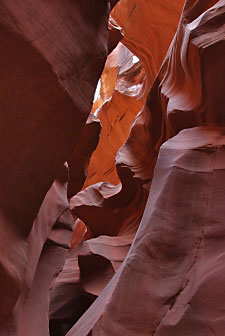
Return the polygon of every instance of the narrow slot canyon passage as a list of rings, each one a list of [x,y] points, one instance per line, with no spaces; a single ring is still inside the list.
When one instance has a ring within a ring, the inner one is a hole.
[[[225,0],[119,0],[111,1],[95,0],[33,1],[0,0],[1,77],[0,92],[0,191],[0,336],[225,336],[224,298],[225,286],[224,258],[225,232],[225,97],[224,93],[225,81]]]

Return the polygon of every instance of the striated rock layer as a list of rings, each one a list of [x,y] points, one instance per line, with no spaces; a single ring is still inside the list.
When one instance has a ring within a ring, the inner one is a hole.
[[[43,263],[51,257],[56,269],[60,262],[55,260],[55,254],[61,247],[43,249],[39,246],[37,251],[33,254],[34,245],[42,245],[47,238],[51,240],[46,234],[39,242],[29,241],[31,233],[39,220],[39,210],[47,193],[64,162],[69,158],[77,143],[91,108],[97,81],[103,69],[108,51],[107,44],[108,17],[110,8],[110,2],[96,0],[68,1],[29,1],[0,0],[0,42],[3,50],[0,56],[1,72],[0,98],[1,102],[0,135],[0,229],[1,233],[0,256],[0,335],[17,335],[18,318],[23,308],[14,319],[14,310],[26,281],[27,273],[34,273],[37,265],[37,272],[45,273]],[[41,222],[45,230],[56,223],[57,217],[52,222],[51,211],[59,206],[57,199],[50,196],[50,205]],[[65,238],[61,237],[57,244],[61,244]],[[67,203],[66,192],[58,198],[64,197]],[[40,267],[38,259],[41,252]],[[34,285],[40,280],[35,278]],[[50,273],[56,271],[48,269]],[[31,287],[31,283],[25,285]]]
[[[154,75],[149,73],[149,65],[141,52],[142,48],[138,49],[126,42],[138,16],[147,21],[147,14],[154,17],[154,13],[158,11],[160,6],[157,2],[145,3],[145,10],[135,2],[121,2],[113,9],[112,16],[119,22],[124,36],[122,43],[131,47],[130,51],[120,43],[107,60],[101,80],[100,99],[95,102],[93,109],[94,114],[100,119],[102,126],[99,143],[90,161],[88,174],[85,184],[86,188],[70,200],[70,207],[73,215],[81,219],[88,229],[88,235],[84,239],[94,237],[83,244],[79,253],[79,263],[81,274],[81,286],[89,295],[98,296],[115,273],[123,261],[129,249],[143,214],[148,194],[156,157],[149,159],[149,141],[150,135],[147,127],[149,119],[147,107],[141,114],[149,87],[151,86],[171,40],[176,30],[182,5],[177,3],[173,5],[173,16],[167,6],[163,7],[162,16],[165,23],[169,28],[166,35],[161,33],[161,27],[158,21],[155,25],[146,25],[145,35],[141,30],[136,30],[136,40],[143,44],[143,49],[151,50],[151,39],[158,33],[158,43],[154,48],[152,59],[156,62]],[[134,55],[131,51],[135,52],[143,62],[132,63]],[[93,272],[88,271],[91,263],[95,266]],[[98,108],[99,103],[103,105]]]
[[[118,169],[123,179],[126,175],[131,177],[128,184],[130,189],[134,181],[141,181],[144,186],[143,190],[147,190],[152,179],[151,189],[140,226],[127,256],[116,274],[112,272],[116,254],[111,247],[112,243],[106,237],[99,237],[84,243],[80,253],[81,280],[86,291],[99,296],[92,306],[69,332],[66,336],[100,335],[191,335],[220,335],[224,333],[223,301],[220,294],[224,287],[220,285],[223,280],[223,244],[222,240],[224,209],[224,130],[225,124],[223,84],[224,80],[224,41],[225,33],[223,21],[225,6],[225,1],[195,1],[187,0],[175,36],[147,98],[145,106],[136,119],[126,144],[118,151],[116,160]],[[111,204],[123,189],[118,189],[116,196],[112,194],[113,187],[100,184],[88,188],[76,196],[71,202],[72,211],[78,215],[91,228],[93,235],[100,235],[96,228],[102,228],[104,223],[94,222],[92,212],[101,215],[109,225],[105,229],[108,236],[115,209]],[[94,259],[96,254],[109,261],[108,267],[102,268],[102,275],[85,277],[84,256],[88,265],[91,255]],[[100,294],[98,285],[102,290],[110,277],[109,285]],[[121,174],[125,170],[131,174]],[[119,225],[124,226],[120,220]]]
[[[225,0],[194,0],[178,1],[158,0],[66,1],[0,0],[1,77],[0,144],[0,232],[0,335],[9,336],[88,336],[137,336],[198,336],[225,335],[224,303],[224,241],[225,155],[224,72],[225,40]],[[98,91],[93,96],[98,82]]]
[[[224,244],[223,233],[224,219],[225,157],[225,128],[199,127],[182,131],[175,137],[164,144],[161,148],[157,162],[149,197],[141,224],[131,248],[122,266],[99,297],[87,312],[70,331],[66,336],[75,336],[88,335],[91,329],[93,335],[151,335],[220,335],[224,333],[225,329],[223,294],[224,286]]]

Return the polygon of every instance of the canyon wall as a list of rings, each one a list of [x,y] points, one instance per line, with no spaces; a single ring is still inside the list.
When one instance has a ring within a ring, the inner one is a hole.
[[[179,1],[157,0],[83,1],[45,2],[0,0],[0,37],[3,49],[0,59],[2,65],[0,143],[1,230],[0,257],[0,336],[86,336],[90,335],[125,336],[200,336],[223,335],[225,331],[224,304],[224,242],[225,158],[224,68],[225,44],[225,0],[193,0]]]
[[[67,336],[96,335],[199,335],[220,335],[224,333],[223,303],[220,293],[223,289],[223,239],[221,235],[217,246],[218,233],[223,231],[224,177],[224,125],[225,127],[223,86],[224,76],[222,61],[224,53],[224,1],[186,1],[176,33],[147,97],[145,105],[134,121],[127,141],[117,154],[116,159],[117,171],[123,186],[124,175],[120,174],[125,168],[132,173],[128,182],[129,188],[127,199],[130,206],[131,188],[134,180],[142,180],[142,190],[150,190],[143,217],[130,249],[124,261],[123,234],[119,231],[114,239],[102,236],[84,242],[80,254],[81,282],[84,281],[84,290],[99,295],[95,302],[69,332]],[[112,196],[107,193],[103,202],[97,193],[97,189],[104,198],[104,185],[94,185],[76,195],[71,201],[72,209],[92,229],[94,215],[89,220],[87,215],[97,204],[103,214],[104,209],[108,209]],[[90,257],[100,255],[110,262],[115,273],[107,266],[102,266],[102,280],[98,272],[97,277],[94,272],[85,278],[85,255],[88,264]],[[104,284],[111,276],[111,280],[100,295],[94,290],[100,282]],[[144,213],[139,204],[132,204],[133,215],[137,212]],[[110,225],[114,217],[110,211],[104,222]],[[128,227],[128,211],[124,220],[114,222],[124,223]],[[120,253],[120,260],[114,249],[116,244]],[[119,260],[122,264],[119,269],[114,266]],[[140,193],[136,191],[135,195],[140,200]],[[144,72],[148,76],[147,65]]]
[[[1,66],[1,76],[0,97],[1,101],[0,144],[1,163],[0,168],[0,215],[1,221],[0,266],[0,335],[18,335],[19,316],[23,309],[25,300],[18,315],[15,311],[22,289],[28,286],[26,279],[31,255],[36,259],[30,263],[34,274],[44,240],[49,239],[50,229],[68,207],[67,192],[52,196],[45,215],[40,213],[46,194],[51,187],[59,172],[79,141],[80,135],[90,111],[98,79],[103,69],[108,51],[108,19],[110,3],[102,1],[63,1],[45,2],[0,0],[0,36],[2,51],[0,58]],[[41,231],[40,224],[45,232],[41,238],[32,231],[36,225]],[[29,245],[35,250],[35,244],[39,245],[36,252],[31,252]],[[62,190],[66,190],[67,186],[61,186]]]

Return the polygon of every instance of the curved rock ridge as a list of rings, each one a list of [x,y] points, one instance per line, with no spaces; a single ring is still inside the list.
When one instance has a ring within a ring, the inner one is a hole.
[[[110,16],[109,18],[108,27],[108,54],[110,54],[116,47],[121,40],[122,40],[123,36],[122,28],[118,25],[114,19]]]
[[[82,315],[89,307],[93,302],[93,298],[85,294],[81,287],[80,282],[80,272],[78,264],[78,254],[80,247],[80,243],[75,248],[70,250],[68,254],[64,265],[62,271],[56,279],[50,293],[49,321],[50,336],[65,336],[66,333]]]
[[[224,310],[223,297],[220,292],[224,290],[224,242],[223,227],[224,209],[223,205],[225,181],[225,128],[214,127],[197,127],[181,131],[177,136],[168,141],[161,147],[146,208],[139,228],[130,250],[122,265],[107,286],[89,309],[66,336],[75,336],[88,335],[91,330],[93,335],[126,335],[130,336],[139,335],[195,335],[219,335],[224,332]],[[220,238],[218,244],[218,234]]]
[[[120,182],[118,176],[115,165],[115,157],[117,152],[127,139],[132,124],[137,113],[142,107],[144,103],[144,98],[139,96],[142,89],[145,76],[141,62],[134,64],[132,61],[134,56],[123,44],[119,43],[115,50],[109,56],[107,60],[106,65],[100,80],[101,85],[100,90],[100,96],[93,106],[92,112],[100,120],[102,128],[99,143],[95,152],[92,156],[88,170],[88,175],[85,183],[85,187],[100,182],[109,182],[116,185]]]
[[[35,220],[27,241],[27,262],[25,275],[20,294],[12,313],[8,318],[2,321],[0,327],[0,335],[29,335],[32,328],[32,335],[39,335],[40,331],[44,334],[48,335],[48,317],[49,295],[49,286],[56,276],[65,261],[66,253],[69,248],[69,243],[74,223],[73,218],[68,208],[67,191],[68,169],[65,165],[60,171],[57,178],[47,193]]]
[[[225,0],[86,0],[66,1],[0,0],[0,7],[0,78],[0,191],[0,336],[213,336],[225,336],[224,294],[225,290],[224,254],[225,148],[225,61]]]
[[[166,123],[166,138],[171,137],[182,129],[204,124],[211,125],[219,125],[224,124],[224,114],[221,108],[223,105],[223,96],[216,82],[223,83],[223,78],[218,77],[222,70],[217,71],[223,52],[223,47],[221,43],[224,36],[224,30],[220,23],[224,14],[224,8],[221,1],[216,2],[214,1],[199,1],[195,6],[187,2],[184,11],[183,18],[180,23],[174,42],[169,51],[166,59],[159,75],[160,87],[160,102],[161,106],[166,106],[164,116]],[[212,60],[217,59],[216,63]]]
[[[157,155],[152,154],[149,160],[151,137],[148,128],[150,118],[148,108],[142,110],[147,93],[146,89],[151,80],[146,78],[146,74],[140,61],[133,63],[134,54],[120,43],[108,58],[101,79],[100,99],[94,104],[93,112],[101,121],[102,129],[98,146],[90,161],[89,170],[85,185],[86,189],[77,194],[70,202],[70,206],[72,213],[86,224],[89,233],[92,237],[105,236],[112,236],[111,241],[118,245],[118,250],[122,250],[119,239],[115,236],[124,237],[127,243],[117,265],[120,265],[130,246],[143,214],[148,194]],[[158,49],[164,47],[164,56],[168,47],[168,39],[172,40],[179,18],[178,11],[181,6],[179,5],[175,12],[166,36],[160,34],[161,25],[158,25],[159,41]],[[121,2],[115,8],[111,15],[117,19],[121,16],[124,20],[118,21],[125,35],[122,41],[126,40],[126,30],[131,29],[132,25],[123,18],[130,13],[130,5]],[[96,258],[95,253],[91,252],[94,248],[90,239],[88,249],[83,249],[79,258],[81,270],[81,284],[85,276],[85,259],[88,263],[93,258],[93,264]],[[104,249],[111,249],[105,245],[108,240],[103,237],[98,244],[102,246],[101,259],[103,264],[106,264]],[[157,33],[150,24],[146,29],[146,35],[138,36],[144,45],[146,36]],[[101,291],[95,289],[97,281],[93,274],[93,285],[89,285],[88,292],[93,294]],[[142,6],[137,5],[134,9],[134,18],[143,14]],[[170,12],[164,8],[163,14],[168,25]],[[162,49],[157,53],[155,47],[154,56],[162,59]],[[152,14],[159,7],[153,0]],[[126,133],[126,138],[122,138],[121,131]],[[130,113],[133,112],[132,119],[128,122]],[[103,274],[102,284],[107,284]],[[112,255],[109,259],[110,263],[115,259]],[[111,265],[111,277],[115,270]],[[99,109],[95,110],[99,104],[103,104]],[[134,121],[134,115],[141,111],[138,115]],[[86,259],[83,251],[87,251]],[[146,79],[149,83],[146,87]],[[100,275],[97,279],[100,283]],[[98,287],[103,289],[104,285]],[[132,32],[127,32],[128,36]],[[101,265],[99,271],[101,275]],[[102,264],[99,260],[98,265]]]
[[[119,173],[126,180],[125,176],[131,176],[128,184],[131,189],[134,181],[140,181],[141,190],[147,192],[152,181],[150,192],[142,221],[126,258],[115,275],[113,265],[117,253],[110,248],[111,242],[103,237],[87,240],[80,252],[81,282],[88,293],[99,296],[96,301],[66,336],[105,335],[144,335],[192,335],[221,335],[224,331],[223,306],[219,290],[213,295],[213,284],[219,284],[223,276],[223,243],[214,250],[213,245],[222,229],[224,184],[219,182],[220,178],[224,180],[224,128],[225,124],[223,84],[224,80],[224,41],[225,33],[223,21],[225,9],[225,1],[198,1],[186,0],[177,31],[158,74],[148,95],[144,109],[138,114],[126,143],[118,152],[116,160]],[[101,213],[106,218],[105,223],[99,223],[100,231],[109,230],[113,217],[110,202],[120,194],[124,187],[119,188],[115,195],[110,195],[114,186],[100,184],[89,187],[75,196],[71,203],[72,210],[86,223],[94,235],[99,235],[93,213]],[[86,267],[97,255],[101,257],[102,277],[93,271],[93,278],[85,272]],[[206,300],[208,290],[212,293],[211,300]],[[105,289],[101,292],[108,280],[111,279]]]
[[[158,151],[162,143],[171,137],[177,134],[180,130],[200,125],[216,125],[220,126],[224,125],[223,101],[222,84],[224,80],[223,76],[215,75],[215,73],[224,73],[218,70],[220,62],[213,62],[214,57],[219,60],[223,55],[221,41],[223,38],[223,28],[218,28],[224,8],[219,1],[215,6],[215,1],[203,2],[199,1],[194,5],[187,0],[176,34],[158,75],[148,96],[143,110],[137,117],[136,125],[142,124],[141,131],[144,136],[136,137],[140,143],[136,145],[137,149],[134,156],[136,160],[136,167],[141,167],[140,172],[142,172],[143,176],[152,175]],[[129,153],[129,148],[135,148],[131,135],[125,146],[121,148],[117,155],[117,162],[126,161],[128,165],[132,166],[132,170],[138,175],[138,171],[132,163]],[[212,23],[218,19],[218,25],[214,28],[217,32],[218,38],[212,41],[210,38],[213,33]],[[221,85],[216,85],[217,78]],[[135,124],[130,134],[135,131]],[[196,7],[198,11],[199,18],[196,13]],[[146,148],[142,152],[140,148]],[[144,157],[143,152],[148,154]]]
[[[120,182],[116,173],[115,164],[115,157],[119,149],[125,142],[130,132],[130,127],[134,121],[134,117],[142,110],[148,92],[153,83],[162,63],[168,49],[170,43],[176,31],[184,1],[176,1],[171,4],[164,1],[163,4],[159,1],[148,1],[122,0],[117,5],[112,12],[112,17],[122,29],[123,37],[122,41],[118,46],[108,58],[106,64],[105,69],[101,78],[101,84],[100,97],[94,105],[93,110],[101,121],[102,125],[102,131],[99,144],[90,162],[89,171],[85,186],[100,182],[109,182],[115,184]],[[131,64],[133,55],[137,55],[140,61],[131,67],[131,71],[124,72],[124,66]],[[146,150],[139,150],[133,156],[133,150],[129,149],[127,155],[135,161],[137,156],[142,155]],[[139,116],[135,122],[138,125],[144,123]],[[121,76],[118,72],[118,67],[122,67]],[[141,26],[137,21],[141,19],[142,23]],[[143,135],[140,140],[147,138]],[[124,49],[125,44],[129,49]],[[99,106],[103,106],[97,111],[96,111]],[[122,137],[122,132],[126,135]],[[143,27],[145,28],[143,35]],[[123,95],[118,94],[119,91]],[[131,99],[127,98],[131,95]]]
[[[144,189],[140,180],[131,178],[129,171],[124,174],[124,168],[120,177],[122,182],[122,188],[119,193],[117,191],[120,185],[116,187],[107,183],[101,183],[88,187],[84,191],[77,194],[70,202],[70,208],[73,214],[80,218],[86,225],[88,229],[89,235],[84,238],[88,239],[82,245],[78,256],[81,273],[81,284],[83,289],[90,294],[97,295],[102,291],[109,280],[118,269],[127,253],[139,224],[142,216],[147,198],[148,192]],[[95,270],[89,271],[91,263]],[[105,269],[110,268],[110,274]],[[94,239],[90,237],[99,237]],[[88,281],[88,285],[84,284]]]
[[[160,68],[172,39],[176,31],[182,9],[184,4],[184,0],[177,0],[171,1],[167,0],[163,1],[155,0],[148,1],[144,0],[121,0],[112,12],[112,16],[120,27],[122,27],[124,33],[123,44],[129,48],[135,55],[137,55],[144,67],[146,74],[146,85],[145,89],[147,94],[151,87]]]
[[[216,125],[220,126],[224,125],[224,117],[223,108],[224,104],[222,90],[224,79],[221,71],[220,62],[213,62],[214,57],[219,60],[223,54],[223,48],[221,41],[224,35],[223,26],[220,26],[224,11],[223,3],[213,1],[203,2],[199,1],[194,4],[191,2],[187,1],[175,36],[164,61],[147,98],[145,106],[141,113],[137,117],[126,144],[118,151],[116,159],[117,163],[123,163],[131,168],[136,177],[151,178],[159,149],[162,143],[171,137],[177,134],[180,130],[200,125]],[[214,24],[217,19],[219,23],[214,27],[212,21]],[[213,34],[218,37],[212,41]],[[219,87],[215,82],[220,83]]]

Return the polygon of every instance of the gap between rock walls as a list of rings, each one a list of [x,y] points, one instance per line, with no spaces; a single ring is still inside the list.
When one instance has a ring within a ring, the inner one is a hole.
[[[57,0],[53,2],[25,0],[19,4],[12,0],[1,0],[0,7],[1,70],[0,101],[0,151],[1,155],[0,172],[1,229],[0,264],[0,336],[142,336],[225,335],[225,321],[223,311],[224,272],[223,233],[225,176],[224,54],[224,24],[225,2],[221,0],[172,1],[164,0],[122,0],[118,1],[80,0]]]

